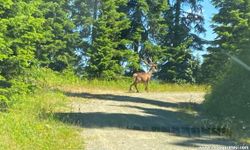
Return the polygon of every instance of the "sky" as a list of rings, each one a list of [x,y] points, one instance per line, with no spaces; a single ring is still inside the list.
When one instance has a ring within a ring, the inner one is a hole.
[[[211,4],[210,0],[205,0],[202,2],[203,8],[203,13],[205,20],[205,27],[207,30],[206,34],[203,37],[208,40],[213,40],[216,36],[213,32],[211,27],[210,27],[212,23],[212,16],[218,12],[215,7]]]
[[[211,29],[212,22],[212,19],[213,15],[217,13],[218,11],[212,4],[210,0],[205,0],[201,3],[203,7],[203,13],[205,21],[205,29],[207,30],[205,34],[201,34],[200,36],[205,39],[208,40],[214,40],[216,36],[215,32],[214,34],[212,27]],[[193,54],[195,56],[197,56],[201,58],[201,61],[203,61],[202,56],[203,55],[207,53],[206,49],[207,45],[206,46],[204,51],[194,51]]]

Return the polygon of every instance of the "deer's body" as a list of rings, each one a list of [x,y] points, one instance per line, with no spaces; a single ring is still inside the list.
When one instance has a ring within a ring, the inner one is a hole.
[[[128,90],[132,91],[132,87],[134,86],[135,87],[137,92],[139,92],[138,87],[137,89],[137,84],[142,83],[144,83],[145,87],[145,89],[148,93],[148,84],[151,79],[153,73],[156,72],[156,64],[155,66],[154,64],[150,66],[150,70],[148,72],[144,72],[134,73],[133,76],[134,80],[132,84],[130,85],[130,89]]]
[[[146,72],[141,72],[139,73],[134,73],[133,76],[134,80],[138,83],[147,82],[151,79],[152,73]]]

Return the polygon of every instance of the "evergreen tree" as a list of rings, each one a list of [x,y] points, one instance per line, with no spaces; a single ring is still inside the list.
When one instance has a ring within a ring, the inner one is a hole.
[[[250,86],[250,66],[250,44],[250,0],[234,0],[232,1],[214,1],[214,3],[220,10],[218,14],[213,18],[221,23],[219,24],[217,23],[215,30],[217,32],[218,36],[217,40],[218,44],[214,49],[206,60],[211,62],[214,57],[218,58],[223,53],[218,50],[224,50],[228,55],[223,54],[222,59],[215,59],[216,63],[211,63],[210,67],[220,69],[222,68],[225,72],[220,79],[213,85],[212,89],[211,94],[206,96],[206,100],[204,104],[205,108],[207,114],[211,115],[212,118],[221,121],[223,124],[225,120],[230,118],[230,122],[229,126],[235,134],[236,136],[239,132],[243,132],[240,137],[249,136],[249,130],[242,127],[248,126],[250,122],[248,115],[250,113],[249,108],[250,100],[249,98],[250,94],[249,90]],[[221,66],[214,66],[214,64],[220,64],[221,60],[225,61],[227,65],[225,70],[225,64],[221,64]],[[214,79],[213,75],[211,79]],[[244,130],[239,130],[241,128]]]
[[[37,48],[36,53],[36,58],[38,59],[40,66],[45,66],[57,71],[61,71],[65,69],[69,66],[75,65],[76,57],[76,50],[79,45],[80,39],[77,31],[75,31],[75,27],[74,23],[70,19],[69,6],[69,2],[64,0],[57,0],[52,2],[48,0],[43,0],[43,3],[39,7],[40,10],[42,10],[42,16],[46,19],[43,25],[44,29],[44,33],[46,34],[46,40],[40,43]]]
[[[249,13],[248,9],[249,5],[249,0],[241,0],[223,1],[213,0],[214,5],[219,9],[219,13],[214,16],[213,20],[215,24],[214,27],[214,31],[217,35],[217,38],[212,42],[213,46],[207,49],[209,53],[205,56],[204,62],[202,66],[203,78],[204,82],[213,82],[221,78],[225,72],[226,68],[228,68],[230,60],[229,56],[226,54],[232,55],[236,55],[246,47],[247,43],[249,43],[249,35],[246,35],[249,28]]]
[[[148,58],[152,58],[154,62],[164,63],[168,60],[173,62],[161,66],[160,78],[165,80],[172,81],[182,80],[187,81],[194,82],[196,73],[192,70],[197,70],[198,64],[191,54],[191,48],[201,49],[202,41],[197,35],[192,33],[191,29],[193,26],[198,33],[204,32],[203,23],[203,19],[201,13],[201,7],[197,1],[176,1],[175,5],[166,0],[126,0],[113,2],[112,7],[109,1],[104,1],[96,0],[92,1],[88,0],[81,1],[77,0],[73,0],[71,5],[72,19],[77,26],[77,30],[80,31],[80,35],[82,42],[82,46],[78,51],[79,57],[79,63],[84,69],[84,73],[94,77],[108,77],[125,74],[131,75],[132,73],[141,69],[140,64],[142,59]],[[191,12],[186,12],[180,7],[176,7],[183,4],[190,4]],[[119,57],[114,58],[111,54],[114,54],[113,48]],[[116,30],[116,25],[120,25],[120,21],[125,23]],[[108,45],[110,42],[116,42],[121,44]],[[114,28],[115,33],[106,32]],[[104,7],[104,4],[111,8],[109,10]],[[175,75],[169,75],[172,71]],[[121,13],[124,17],[119,17]],[[171,6],[170,10],[167,6]],[[99,41],[105,41],[104,43]]]
[[[98,10],[99,0],[71,0],[69,5],[70,7],[71,16],[70,16],[76,27],[75,26],[75,30],[79,32],[79,37],[81,41],[77,50],[78,57],[77,58],[79,73],[87,64],[86,53],[87,49],[89,49],[92,44],[96,32],[93,30],[97,30],[92,26],[97,19]]]
[[[87,51],[87,57],[89,58],[88,63],[88,67],[87,65],[86,70],[90,77],[99,77],[104,78],[113,79],[117,76],[124,74],[124,66],[129,62],[136,58],[132,51],[127,48],[129,41],[123,38],[121,34],[122,30],[129,28],[129,21],[124,13],[117,11],[119,10],[119,6],[126,5],[126,1],[124,0],[115,1],[111,0],[104,0],[106,1],[101,1],[98,7],[98,11],[99,13],[96,20],[93,25],[93,30],[95,30],[95,34],[92,43],[91,47]]]
[[[203,26],[204,20],[202,14],[202,7],[199,2],[200,0],[189,1],[185,0],[177,0],[173,1],[168,1],[168,6],[169,4],[170,9],[164,13],[165,20],[169,26],[166,30],[168,31],[161,38],[163,39],[160,44],[167,49],[163,56],[163,61],[166,62],[161,65],[161,69],[158,75],[160,79],[172,82],[196,82],[196,77],[195,75],[199,65],[198,63],[192,54],[192,50],[202,50],[202,45],[206,42],[197,35],[206,31]],[[190,9],[190,11],[187,10]]]
[[[4,78],[9,79],[13,78],[17,75],[21,74],[25,69],[30,67],[31,65],[35,63],[35,56],[34,54],[36,50],[36,44],[42,41],[46,38],[42,27],[45,20],[43,17],[37,15],[39,12],[38,6],[41,4],[41,1],[27,1],[29,2],[18,0],[2,0],[0,4],[0,26],[1,24],[0,33],[0,73]]]
[[[138,54],[141,60],[147,58],[152,58],[156,63],[162,55],[163,49],[159,44],[161,39],[161,35],[162,35],[166,32],[167,24],[164,20],[162,13],[168,9],[168,6],[166,0],[129,0],[127,6],[123,10],[129,18],[131,23],[129,28],[123,31],[123,36],[131,41],[130,46],[133,51]],[[134,66],[130,66],[129,73],[131,74],[141,68]],[[137,64],[141,63],[138,60]]]

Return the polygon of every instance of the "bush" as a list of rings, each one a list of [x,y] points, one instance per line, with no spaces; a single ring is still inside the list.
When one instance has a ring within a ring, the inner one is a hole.
[[[232,62],[231,68],[229,70],[225,75],[223,79],[218,82],[212,89],[211,93],[207,95],[204,104],[205,113],[212,117],[219,122],[223,122],[226,118],[230,118],[232,121],[231,128],[235,128],[235,131],[239,132],[244,130],[244,134],[250,131],[250,116],[249,118],[250,110],[250,71],[243,66],[238,63]],[[239,57],[240,60],[249,65],[250,63],[250,51],[243,51]]]
[[[21,97],[25,95],[34,91],[35,87],[35,86],[29,83],[25,82],[20,78],[16,78],[18,79],[3,82],[7,85],[9,86],[0,86],[0,110],[4,111],[10,107],[15,104],[19,101],[20,101]]]

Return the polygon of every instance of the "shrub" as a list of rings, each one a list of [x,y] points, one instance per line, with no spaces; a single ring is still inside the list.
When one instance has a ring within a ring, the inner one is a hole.
[[[231,67],[225,75],[223,79],[218,82],[212,89],[211,93],[207,95],[204,104],[205,113],[212,117],[216,120],[222,122],[227,118],[231,118],[232,121],[231,128],[235,128],[237,132],[242,130],[250,132],[250,120],[249,116],[250,112],[250,91],[249,93],[250,85],[250,71],[243,65],[233,61]],[[243,51],[237,59],[238,59],[249,65],[250,63],[250,51]]]

